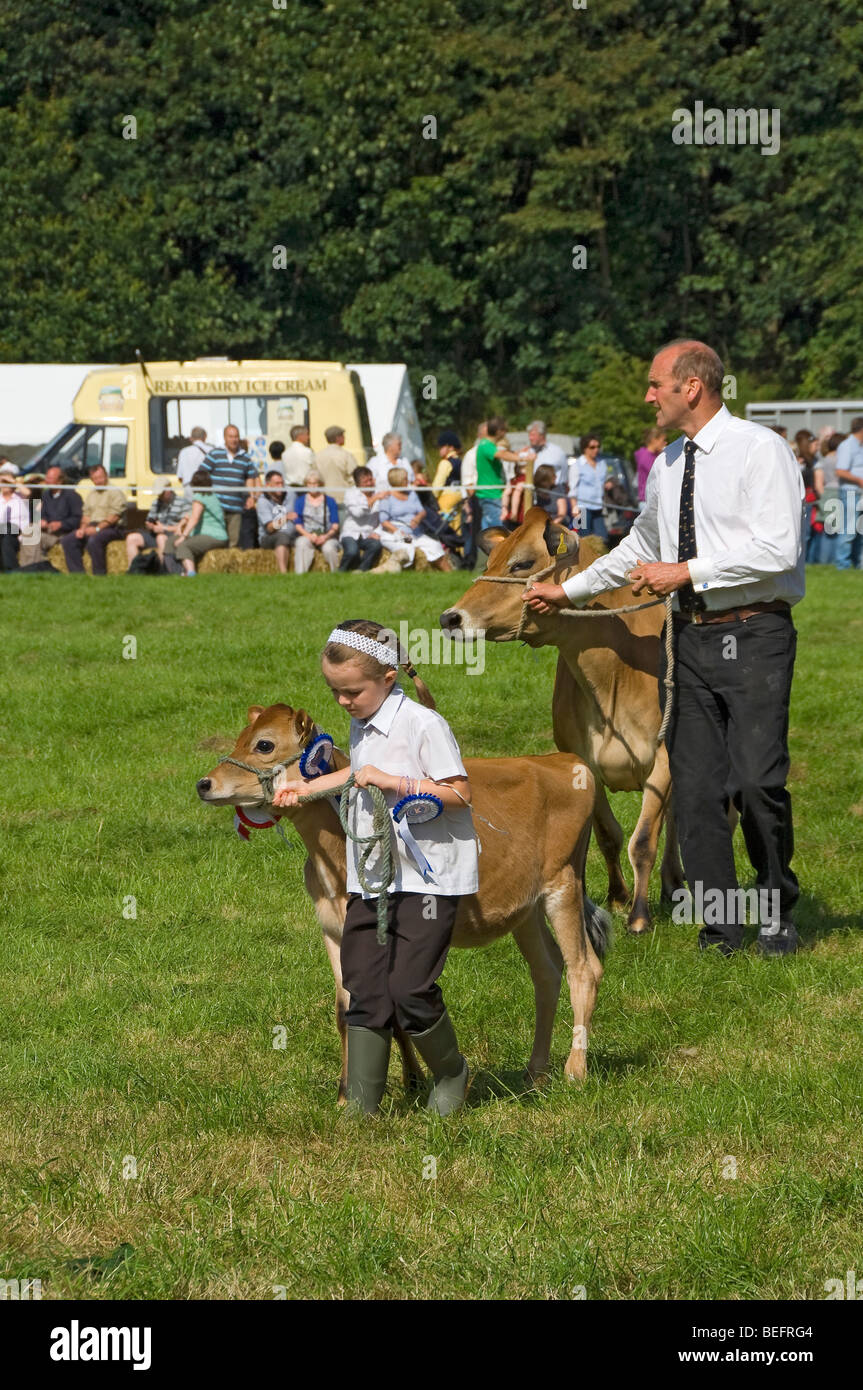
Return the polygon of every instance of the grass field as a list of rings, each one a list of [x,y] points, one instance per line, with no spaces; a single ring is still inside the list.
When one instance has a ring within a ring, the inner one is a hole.
[[[407,1104],[394,1061],[384,1117],[361,1125],[335,1108],[338,1057],[330,969],[301,881],[302,852],[265,833],[240,842],[227,811],[201,806],[194,785],[244,725],[246,705],[280,700],[306,708],[342,743],[348,727],[320,678],[316,655],[336,619],[363,616],[427,627],[465,587],[459,575],[151,580],[3,576],[0,618],[7,684],[0,715],[4,917],[0,949],[0,1278],[41,1278],[44,1297],[129,1298],[417,1297],[454,1298],[824,1298],[824,1281],[863,1268],[863,1139],[861,1133],[863,970],[863,761],[860,730],[863,575],[815,570],[796,618],[801,635],[791,721],[797,871],[804,891],[797,918],[807,949],[789,961],[706,959],[695,950],[695,931],[659,914],[652,937],[629,938],[620,917],[597,1007],[586,1085],[574,1087],[562,1077],[571,1021],[564,993],[557,1018],[551,1084],[539,1094],[521,1091],[532,1031],[533,992],[513,942],[451,955],[443,982],[464,1050],[479,1073],[467,1109],[442,1122]],[[553,651],[490,647],[483,676],[444,666],[425,674],[466,755],[550,752]],[[626,832],[634,826],[635,796],[613,799]],[[603,866],[592,847],[587,886],[602,896]],[[272,1046],[278,1025],[287,1027],[287,1048]]]

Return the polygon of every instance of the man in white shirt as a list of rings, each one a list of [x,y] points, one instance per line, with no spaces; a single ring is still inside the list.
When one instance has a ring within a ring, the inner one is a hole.
[[[207,457],[208,453],[205,443],[207,436],[206,430],[201,427],[194,427],[190,433],[190,444],[184,447],[178,455],[177,468],[177,476],[183,487],[184,497],[190,502],[194,499],[191,487],[191,479]]]
[[[555,486],[566,485],[568,469],[567,457],[559,446],[547,440],[546,425],[543,420],[538,419],[529,423],[527,432],[534,465],[534,474],[539,466],[548,465],[555,469]]]
[[[835,463],[836,477],[840,490],[839,528],[835,545],[835,564],[838,569],[863,568],[863,536],[858,528],[861,524],[861,500],[863,496],[863,417],[857,417],[851,420],[849,434],[838,446]]]
[[[294,425],[290,431],[291,443],[285,451],[281,462],[283,475],[287,484],[294,487],[302,486],[306,474],[314,463],[314,454],[309,445],[311,435],[306,425]]]
[[[801,532],[804,492],[800,470],[788,445],[769,429],[732,416],[720,399],[724,367],[716,353],[701,342],[682,340],[662,347],[652,363],[645,401],[656,408],[658,428],[684,432],[658,456],[648,478],[645,509],[620,546],[562,584],[528,584],[524,600],[541,613],[553,605],[583,605],[602,591],[632,583],[636,595],[674,595],[672,713],[666,737],[684,868],[695,902],[705,904],[699,943],[729,955],[743,944],[743,921],[727,812],[729,797],[739,811],[747,851],[770,907],[767,920],[759,913],[758,947],[764,955],[785,955],[797,950],[798,937],[790,915],[800,892],[790,862],[793,851],[791,804],[785,785],[789,764],[787,742],[788,708],[797,638],[789,608],[803,597],[805,585]],[[665,665],[663,641],[659,689],[663,702]]]

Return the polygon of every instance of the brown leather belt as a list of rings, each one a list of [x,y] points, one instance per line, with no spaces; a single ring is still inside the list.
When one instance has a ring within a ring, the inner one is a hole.
[[[678,625],[726,623],[732,621],[744,621],[760,613],[790,613],[790,606],[786,601],[775,600],[754,604],[750,606],[718,611],[707,610],[694,613],[690,616],[679,613],[673,613],[673,622]]]

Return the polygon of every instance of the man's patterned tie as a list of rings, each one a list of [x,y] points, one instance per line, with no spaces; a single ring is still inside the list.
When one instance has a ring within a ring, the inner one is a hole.
[[[678,564],[696,557],[697,553],[695,530],[694,507],[695,457],[697,445],[689,439],[684,446],[685,463],[680,495],[678,549]],[[706,604],[700,595],[695,594],[691,583],[687,583],[677,590],[681,613],[687,616],[705,610]]]

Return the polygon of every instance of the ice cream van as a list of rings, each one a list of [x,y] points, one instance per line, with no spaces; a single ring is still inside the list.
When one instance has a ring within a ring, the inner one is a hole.
[[[307,426],[313,451],[325,447],[325,430],[334,424],[345,428],[345,447],[364,463],[380,440],[371,433],[370,406],[377,425],[403,433],[405,448],[422,453],[422,439],[404,364],[387,364],[352,367],[336,362],[278,361],[237,361],[224,358],[201,358],[183,362],[157,362],[99,368],[88,372],[73,400],[73,420],[31,459],[27,470],[42,472],[51,464],[59,464],[71,482],[84,481],[92,465],[102,462],[111,480],[124,488],[131,502],[145,508],[161,486],[177,485],[177,458],[196,426],[206,430],[206,447],[220,446],[226,425],[236,425],[253,461],[264,468],[270,444],[277,440],[289,446],[293,426]]]

